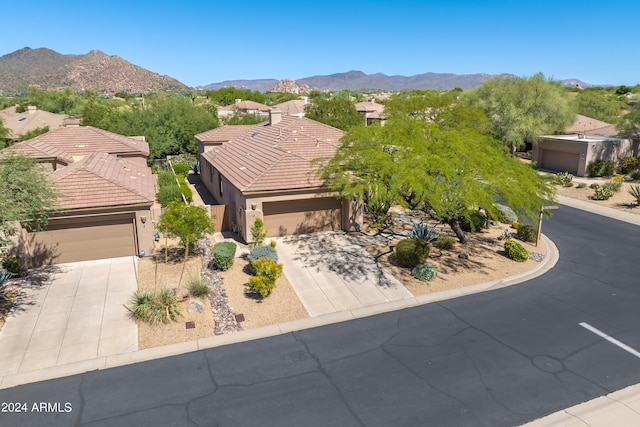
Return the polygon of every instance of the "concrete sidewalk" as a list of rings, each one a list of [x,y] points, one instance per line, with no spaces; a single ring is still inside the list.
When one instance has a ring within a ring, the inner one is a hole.
[[[93,261],[78,262],[40,268],[31,273],[29,281],[23,280],[21,286],[22,292],[14,309],[0,332],[0,376],[25,373],[100,357],[137,350],[137,326],[121,303],[128,300],[137,288],[135,257],[125,257]]]

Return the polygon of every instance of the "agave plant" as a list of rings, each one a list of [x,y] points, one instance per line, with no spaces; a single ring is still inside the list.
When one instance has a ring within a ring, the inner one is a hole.
[[[629,194],[633,197],[635,198],[637,206],[638,205],[640,205],[640,185],[634,185],[629,188]]]
[[[422,222],[418,224],[414,224],[410,237],[415,238],[421,239],[428,243],[431,243],[437,240],[439,235],[434,227],[430,227]]]

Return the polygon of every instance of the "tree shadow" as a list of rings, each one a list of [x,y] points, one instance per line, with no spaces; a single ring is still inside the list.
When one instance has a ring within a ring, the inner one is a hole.
[[[24,276],[10,279],[7,291],[13,295],[10,302],[5,301],[0,307],[0,318],[4,315],[20,313],[26,311],[27,308],[38,304],[38,293],[42,292],[43,288],[51,283],[52,276],[63,271],[62,267],[55,265],[47,265],[30,269]]]

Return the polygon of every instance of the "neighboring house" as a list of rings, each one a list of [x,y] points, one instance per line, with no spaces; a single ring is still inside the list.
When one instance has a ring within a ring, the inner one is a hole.
[[[143,139],[127,137],[91,127],[65,127],[14,145],[9,150],[36,158],[51,172],[48,176],[62,195],[57,204],[61,211],[52,216],[46,231],[36,232],[23,231],[18,251],[32,260],[31,265],[52,264],[114,257],[138,255],[143,251],[151,253],[154,241],[154,215],[152,207],[155,201],[155,179],[146,163],[149,152],[148,144]]]
[[[246,241],[252,241],[250,230],[256,218],[263,218],[270,237],[330,230],[350,230],[358,223],[362,223],[362,210],[356,203],[339,198],[337,193],[330,191],[315,174],[319,166],[312,159],[331,157],[335,154],[344,133],[340,130],[303,117],[283,116],[281,110],[270,110],[269,122],[248,126],[225,126],[195,136],[201,147],[201,180],[219,203],[227,206],[233,229]]]
[[[284,115],[288,115],[292,116],[303,117],[305,114],[305,107],[308,103],[308,97],[305,96],[300,99],[292,100],[277,104],[272,108],[281,110]]]
[[[268,117],[268,112],[270,107],[253,101],[243,101],[239,99],[236,99],[234,104],[227,106],[218,107],[218,117],[225,117],[232,116],[237,113],[247,114],[251,114],[261,116]]]
[[[33,106],[28,106],[25,112],[21,113],[16,113],[16,107],[14,106],[0,111],[0,118],[4,123],[4,127],[11,131],[11,139],[18,140],[20,136],[36,129],[48,127],[50,131],[63,126],[67,117],[66,115],[52,113],[40,110]]]
[[[588,176],[588,165],[592,162],[598,160],[604,160],[616,162],[624,157],[638,155],[638,142],[631,139],[619,138],[615,125],[578,115],[574,124],[567,129],[568,135],[552,135],[539,137],[532,151],[532,160],[538,169],[562,172],[568,172],[576,176]]]
[[[372,123],[377,122],[383,125],[385,121],[384,116],[384,106],[370,100],[366,102],[360,102],[355,104],[356,110],[361,114],[365,121],[365,126],[370,126]]]

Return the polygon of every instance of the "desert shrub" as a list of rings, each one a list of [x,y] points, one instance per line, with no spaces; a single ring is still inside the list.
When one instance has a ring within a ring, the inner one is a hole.
[[[507,224],[512,223],[518,221],[518,215],[514,212],[512,208],[504,204],[496,203],[494,206],[499,213],[499,217],[496,219],[503,223]]]
[[[586,188],[587,186],[588,185],[584,182],[579,182],[577,186],[577,188]]]
[[[512,235],[508,229],[504,229],[500,235],[497,239],[500,240],[507,240],[512,238]]]
[[[637,170],[640,166],[640,160],[638,157],[631,156],[625,157],[621,159],[616,166],[616,172],[622,174],[626,174],[632,171]]]
[[[257,246],[252,248],[247,256],[248,261],[252,264],[257,260],[261,258],[265,258],[270,259],[277,263],[278,261],[278,256],[276,251],[274,247],[268,246]]]
[[[562,172],[557,175],[560,181],[560,185],[564,187],[572,187],[573,185],[573,175],[567,172]]]
[[[206,280],[201,277],[202,276],[198,276],[191,279],[188,286],[190,294],[194,297],[201,298],[207,297],[210,294],[211,290]]]
[[[435,247],[441,250],[450,250],[454,247],[455,243],[457,240],[454,238],[450,236],[446,235],[439,235],[436,241],[434,244]]]
[[[193,198],[193,194],[191,188],[185,183],[181,183],[179,187],[181,193],[184,195],[187,202],[192,202]]]
[[[133,294],[131,302],[131,310],[135,319],[146,321],[153,324],[158,323],[167,323],[171,321],[175,321],[181,314],[181,308],[174,290],[170,289],[163,289],[154,293],[142,291],[137,291]]]
[[[175,174],[180,176],[180,175],[184,176],[188,175],[189,169],[190,171],[190,166],[186,164],[180,163],[176,163],[172,165],[174,170]]]
[[[258,259],[252,263],[252,267],[254,271],[256,276],[265,276],[274,281],[281,277],[283,272],[283,268],[282,264],[278,264],[271,259],[263,258]]]
[[[595,188],[594,193],[591,197],[594,200],[607,200],[611,197],[613,196],[614,192],[613,188],[605,184],[605,185]]]
[[[616,175],[611,178],[612,183],[613,182],[620,183],[624,183],[624,177],[619,175]]]
[[[613,174],[615,170],[615,166],[613,162],[609,161],[601,160],[597,160],[590,163],[587,168],[588,169],[588,173],[590,177],[597,177],[608,176]]]
[[[10,274],[14,276],[19,274],[20,273],[21,265],[21,261],[20,257],[9,257],[5,259],[5,260],[2,264],[2,268],[8,271]]]
[[[417,279],[421,281],[430,281],[437,276],[437,269],[429,263],[429,262],[417,265],[412,271],[412,275]]]
[[[248,286],[263,297],[268,296],[275,287],[275,281],[270,280],[267,276],[251,276],[248,281]]]
[[[269,243],[269,245],[270,247],[275,249],[276,247],[277,242],[275,240],[271,240]]]
[[[529,257],[529,252],[519,243],[513,240],[507,240],[504,244],[505,253],[508,258],[518,262],[522,262],[526,261]]]
[[[640,185],[634,185],[629,188],[629,194],[635,199],[636,203],[636,204],[640,205]]]
[[[200,166],[200,162],[197,160],[195,160],[189,163],[189,167],[193,170],[194,174],[199,174]]]
[[[160,186],[157,196],[158,202],[165,208],[170,202],[175,201],[182,201],[182,194],[179,187],[176,185],[171,186]]]
[[[516,230],[520,227],[521,224],[517,221],[513,221],[515,222],[512,222],[511,227]]]
[[[630,177],[632,179],[636,181],[640,180],[640,170],[636,170],[636,171],[631,172]]]
[[[417,238],[423,240],[428,243],[436,241],[438,237],[438,234],[435,228],[421,222],[421,223],[413,225],[412,231],[410,236],[413,238]]]
[[[589,185],[589,188],[594,189],[595,191],[595,189],[600,187],[600,184],[596,183],[593,183]]]
[[[214,245],[212,253],[217,269],[224,271],[228,270],[233,264],[236,250],[236,244],[232,242],[219,242]]]
[[[468,217],[463,218],[460,223],[462,230],[468,232],[475,232],[481,230],[487,226],[487,216],[483,212],[476,210],[470,212]]]
[[[7,280],[8,280],[14,276],[6,269],[1,269],[0,272],[0,300],[7,300],[8,298],[5,294],[5,288],[6,288],[8,284]]]
[[[398,242],[395,249],[398,262],[401,266],[412,268],[425,262],[428,257],[430,248],[429,243],[421,239],[415,238],[408,238]]]
[[[384,202],[380,203],[365,203],[364,207],[367,218],[371,227],[381,231],[382,230],[389,229],[393,224],[393,219],[389,211],[391,207],[390,203]]]
[[[175,186],[176,184],[176,176],[170,171],[160,171],[158,174],[158,185],[159,187],[168,186]]]
[[[260,218],[256,218],[253,224],[250,229],[251,236],[252,234],[253,243],[258,246],[262,245],[267,235],[268,231],[265,225],[263,220]]]
[[[536,241],[537,236],[537,229],[533,225],[527,224],[520,224],[517,230],[515,237],[520,240],[531,243]]]
[[[618,180],[613,180],[613,179],[609,181],[602,185],[602,187],[606,187],[611,189],[614,193],[615,192],[619,191],[622,187],[622,182]]]

